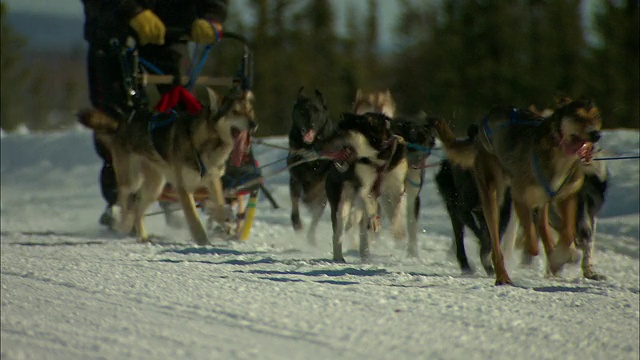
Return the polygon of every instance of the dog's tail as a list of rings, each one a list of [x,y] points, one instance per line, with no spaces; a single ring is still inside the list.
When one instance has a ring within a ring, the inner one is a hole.
[[[95,131],[114,132],[118,129],[119,124],[117,120],[109,116],[103,112],[95,109],[86,109],[88,110],[83,110],[77,113],[78,120],[82,125]]]
[[[472,167],[476,157],[477,151],[475,143],[475,135],[463,140],[457,139],[452,130],[446,122],[442,120],[436,121],[435,126],[438,138],[440,139],[447,155],[447,158],[453,163],[464,168],[468,168]],[[470,133],[474,133],[471,130]]]

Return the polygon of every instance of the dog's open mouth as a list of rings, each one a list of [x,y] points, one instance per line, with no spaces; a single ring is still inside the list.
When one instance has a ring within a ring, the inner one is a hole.
[[[309,130],[303,134],[303,140],[306,144],[310,144],[314,142],[316,134],[315,130],[314,129],[310,129],[312,130]]]
[[[238,167],[242,165],[242,161],[244,157],[248,152],[249,148],[249,136],[247,130],[241,130],[232,126],[231,133],[234,140],[234,144],[230,157],[231,165]]]
[[[576,135],[572,135],[567,138],[563,138],[560,142],[560,146],[563,151],[566,155],[576,155],[580,158],[582,162],[586,163],[590,163],[593,157],[593,150],[594,146],[593,142],[585,140]]]

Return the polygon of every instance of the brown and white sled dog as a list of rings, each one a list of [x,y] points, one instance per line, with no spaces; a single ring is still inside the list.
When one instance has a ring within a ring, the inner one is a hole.
[[[390,90],[367,93],[364,93],[361,89],[357,89],[355,99],[352,108],[352,112],[358,114],[363,114],[368,112],[381,113],[390,118],[394,118],[396,114],[396,103],[391,94]]]
[[[396,115],[396,104],[390,91],[391,90],[370,92],[364,92],[360,89],[357,89],[354,101],[353,100],[351,112],[355,114],[362,115],[369,112],[383,114],[392,120]],[[354,229],[353,224],[358,224],[364,215],[362,209],[358,207],[352,209],[346,225],[346,231],[350,232],[349,230]],[[375,215],[375,223],[371,230],[372,233],[377,233],[380,229],[380,216],[379,208]],[[354,238],[350,236],[350,241],[356,242]],[[404,236],[398,239],[403,240]]]
[[[472,168],[477,181],[483,211],[491,239],[492,259],[496,275],[496,285],[512,284],[506,269],[499,241],[498,214],[505,187],[510,185],[514,208],[524,232],[526,252],[535,257],[539,252],[533,211],[538,210],[538,230],[547,256],[550,273],[557,274],[565,264],[579,260],[575,246],[576,230],[577,194],[584,182],[583,161],[591,160],[593,144],[600,138],[601,118],[597,107],[588,99],[574,100],[566,98],[560,100],[558,106],[552,115],[543,119],[531,111],[506,107],[495,107],[480,124],[481,132],[473,142],[458,141],[446,122],[437,122],[438,133],[450,161],[466,168]],[[548,219],[549,204],[556,203],[558,213],[562,220],[559,243],[555,244],[552,237]]]
[[[116,120],[97,110],[86,110],[78,114],[79,121],[87,127],[93,129],[96,135],[111,151],[118,185],[118,204],[122,210],[118,228],[122,233],[129,233],[134,226],[139,241],[147,241],[148,237],[143,224],[144,211],[158,198],[167,182],[173,185],[177,193],[192,236],[198,245],[208,245],[207,235],[197,213],[193,195],[198,188],[206,188],[212,200],[217,206],[212,216],[222,225],[227,220],[221,180],[227,159],[240,161],[246,145],[246,134],[255,127],[252,93],[233,88],[217,108],[216,94],[210,90],[210,107],[204,107],[196,117],[181,113],[173,114],[154,114],[146,109],[135,112],[129,122],[120,124]]]
[[[365,93],[358,89],[353,105],[353,113],[362,114],[369,112],[381,113],[392,119],[391,126],[392,133],[401,136],[407,143],[407,159],[409,167],[405,181],[406,197],[402,200],[407,203],[403,213],[406,218],[407,231],[409,240],[407,250],[409,256],[418,257],[417,234],[417,222],[420,210],[420,194],[423,184],[426,161],[435,143],[435,118],[429,118],[423,111],[413,115],[396,115],[396,104],[390,91]],[[352,222],[356,222],[361,215],[357,212],[352,212]],[[404,240],[405,236],[396,237],[397,240]]]
[[[370,257],[369,240],[369,229],[375,226],[378,202],[380,200],[391,223],[392,233],[404,235],[400,206],[404,191],[404,182],[407,172],[406,145],[401,137],[391,134],[391,119],[383,114],[377,113],[368,113],[360,115],[345,112],[338,123],[337,128],[328,141],[325,151],[345,151],[350,155],[337,162],[329,170],[325,184],[328,199],[330,204],[333,233],[333,260],[341,262],[345,261],[342,250],[342,235],[352,206],[362,209],[364,216],[359,220],[360,240],[360,256],[365,261]]]

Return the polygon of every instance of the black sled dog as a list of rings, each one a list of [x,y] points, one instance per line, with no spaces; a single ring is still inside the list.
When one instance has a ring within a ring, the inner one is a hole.
[[[294,230],[301,231],[303,227],[300,217],[299,205],[301,200],[310,211],[312,217],[307,234],[307,239],[310,244],[316,244],[315,230],[326,205],[327,199],[325,188],[325,178],[332,164],[330,160],[320,159],[304,162],[309,156],[316,157],[327,143],[329,135],[333,133],[335,126],[331,119],[326,103],[321,92],[315,89],[313,97],[308,97],[303,94],[304,87],[300,87],[292,112],[292,123],[289,135],[289,155],[287,160],[290,176],[289,187],[292,206],[291,219]]]

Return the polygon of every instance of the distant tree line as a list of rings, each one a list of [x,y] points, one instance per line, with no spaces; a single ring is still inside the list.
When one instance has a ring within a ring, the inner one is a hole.
[[[533,103],[539,107],[552,106],[556,95],[592,97],[601,108],[606,127],[638,128],[640,118],[638,1],[601,1],[595,11],[592,31],[596,38],[588,42],[579,0],[528,0],[506,1],[444,0],[436,2],[400,0],[401,12],[390,53],[381,51],[379,40],[379,0],[369,0],[366,14],[356,14],[354,8],[346,17],[346,36],[336,34],[334,10],[329,0],[308,0],[302,6],[291,0],[251,0],[257,21],[246,29],[254,41],[256,57],[256,85],[257,110],[263,134],[281,134],[286,132],[296,91],[301,85],[320,89],[325,95],[334,116],[349,109],[357,88],[372,90],[390,88],[402,112],[422,110],[451,120],[462,134],[470,122],[477,122],[493,104],[509,104],[523,108]]]
[[[249,6],[242,9],[233,6],[226,28],[246,35],[250,40],[255,57],[253,90],[255,94],[260,137],[288,133],[292,106],[299,87],[322,91],[334,117],[350,109],[357,88],[371,91],[390,89],[401,112],[425,111],[451,121],[458,132],[464,133],[469,123],[476,122],[496,103],[524,107],[534,104],[540,108],[552,106],[556,95],[592,97],[601,110],[606,128],[640,128],[639,37],[639,13],[637,0],[604,0],[596,2],[590,30],[585,29],[581,0],[443,0],[437,1],[397,0],[401,10],[392,38],[391,48],[382,48],[380,42],[381,0],[368,0],[365,13],[349,8],[344,25],[338,23],[330,0],[248,0]],[[18,65],[22,43],[2,22],[2,129],[13,130],[25,117],[12,93],[19,94],[15,84],[32,84],[31,93],[43,90],[29,80],[34,77]],[[238,53],[231,45],[221,44],[210,71],[231,73]],[[69,94],[55,103],[58,108],[73,108],[86,100],[84,84],[68,83],[63,87]],[[339,24],[348,29],[344,34],[336,31]],[[247,18],[255,19],[251,23],[241,20]]]
[[[6,22],[7,10],[6,2],[0,4],[1,17],[0,60],[1,79],[0,86],[0,127],[5,131],[10,132],[24,126],[31,130],[40,131],[54,130],[67,128],[77,122],[72,113],[82,106],[87,106],[88,101],[84,52],[79,48],[67,53],[49,52],[30,53],[26,51],[27,39],[14,32]]]

